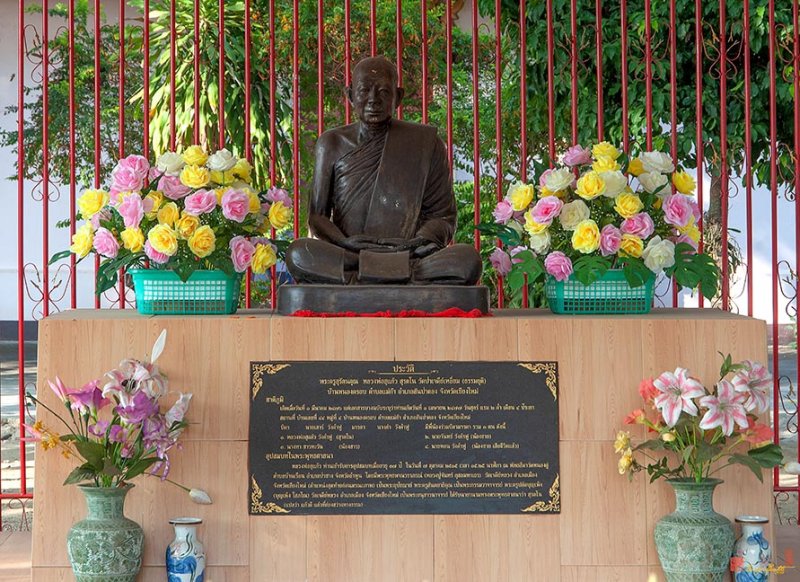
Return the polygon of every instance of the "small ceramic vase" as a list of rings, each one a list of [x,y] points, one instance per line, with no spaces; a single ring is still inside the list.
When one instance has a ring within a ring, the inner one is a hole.
[[[734,576],[734,582],[766,582],[770,579],[768,569],[771,556],[770,544],[764,537],[763,527],[770,521],[766,517],[744,515],[736,517],[735,521],[741,525],[742,534],[737,541],[734,548],[734,557],[739,559],[735,561]]]
[[[200,518],[183,517],[169,520],[174,527],[175,538],[166,550],[166,565],[168,582],[203,582],[205,570],[205,553],[203,545],[196,536],[196,527],[203,523]]]

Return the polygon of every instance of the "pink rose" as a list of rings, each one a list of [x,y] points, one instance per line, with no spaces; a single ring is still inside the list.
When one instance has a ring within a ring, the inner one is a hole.
[[[223,215],[229,219],[240,223],[243,222],[249,211],[250,198],[246,193],[240,190],[230,189],[222,196],[222,207]]]
[[[92,216],[90,220],[91,223],[95,229],[100,228],[101,221],[106,221],[110,220],[111,216],[110,210],[106,208],[103,208]]]
[[[531,214],[535,221],[540,224],[551,224],[552,220],[558,216],[563,206],[563,202],[555,196],[546,196],[537,202],[531,211]]]
[[[546,187],[546,181],[548,176],[553,172],[553,171],[552,167],[542,173],[539,180],[539,184],[542,188]]]
[[[566,165],[571,167],[579,165],[588,164],[592,162],[592,153],[590,149],[585,149],[578,145],[574,145],[566,151],[563,157],[563,163]]]
[[[124,197],[117,210],[122,217],[126,228],[138,228],[141,221],[144,215],[144,208],[142,199],[138,194],[134,193]]]
[[[639,237],[645,239],[652,235],[654,231],[654,224],[650,216],[645,212],[634,215],[633,217],[624,220],[621,225],[620,229],[622,233],[634,235]]]
[[[195,216],[211,212],[216,207],[217,201],[216,194],[212,191],[201,189],[186,197],[184,201],[186,213]]]
[[[154,182],[161,178],[165,174],[158,167],[154,166],[149,169],[148,175],[148,183]]]
[[[505,277],[511,270],[512,265],[511,258],[506,252],[499,248],[497,248],[490,254],[489,260],[499,277]]]
[[[693,198],[689,197],[689,202],[696,225],[700,222],[701,218],[701,213],[697,201]]]
[[[562,252],[558,251],[551,252],[546,258],[544,262],[545,270],[558,281],[563,281],[569,278],[573,271],[572,261]]]
[[[155,263],[159,264],[163,264],[167,262],[171,258],[167,255],[159,252],[153,249],[148,239],[144,245],[144,250],[146,255],[149,259]]]
[[[144,176],[140,175],[136,169],[129,164],[123,158],[112,171],[111,176],[111,185],[110,192],[116,194],[128,191],[135,192],[141,190],[144,184]]]
[[[662,204],[666,222],[680,228],[687,226],[691,221],[694,215],[694,211],[687,196],[680,194],[675,194],[667,197]]]
[[[237,272],[241,273],[247,270],[251,263],[255,250],[255,246],[243,236],[235,236],[230,242],[231,256],[234,268]]]
[[[99,227],[94,234],[93,246],[97,253],[108,258],[116,258],[120,245],[112,233],[107,228]]]
[[[618,228],[610,224],[603,227],[600,234],[600,250],[602,256],[608,256],[616,254],[620,248],[622,232]]]
[[[278,202],[282,203],[288,208],[293,208],[293,201],[286,190],[272,186],[268,191],[266,195],[267,201],[271,203]]]
[[[510,220],[513,215],[513,209],[511,203],[505,199],[498,202],[492,214],[496,223],[499,224],[506,224]]]
[[[175,200],[181,199],[189,193],[191,189],[184,185],[177,176],[164,175],[159,180],[158,185],[158,189],[168,198]]]
[[[132,154],[120,160],[118,165],[123,165],[131,169],[135,175],[139,177],[143,181],[148,178],[150,167],[149,161],[144,157],[140,155]]]
[[[516,264],[520,263],[524,260],[516,257],[521,251],[529,250],[527,246],[522,245],[511,248],[509,252],[511,259],[512,264]]]

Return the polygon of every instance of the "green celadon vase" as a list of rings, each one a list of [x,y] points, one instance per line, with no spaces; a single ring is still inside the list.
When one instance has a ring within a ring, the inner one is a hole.
[[[126,495],[133,486],[129,484],[123,487],[109,487],[79,486],[86,499],[88,514],[85,519],[74,524],[67,535],[67,549],[70,562],[77,582],[134,582],[141,567],[144,537],[143,530],[140,525],[124,516],[124,503]]]
[[[734,530],[730,521],[713,510],[713,493],[716,486],[723,482],[718,479],[706,479],[698,483],[693,479],[672,479],[667,481],[673,488],[676,500],[676,511],[659,519],[655,527],[655,542],[660,561],[668,582],[722,582],[730,570],[730,561],[735,540]]]

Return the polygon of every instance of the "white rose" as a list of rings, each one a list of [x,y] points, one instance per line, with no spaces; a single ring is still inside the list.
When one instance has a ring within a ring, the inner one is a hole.
[[[575,179],[574,175],[570,170],[564,169],[558,169],[550,171],[545,180],[545,187],[552,192],[557,192],[565,189],[573,183]]]
[[[224,148],[209,156],[206,162],[206,166],[209,170],[214,171],[224,172],[229,170],[235,166],[238,160],[233,154]]]
[[[604,180],[606,186],[603,195],[610,198],[614,198],[624,190],[628,183],[627,178],[621,171],[606,171],[600,173],[600,177]]]
[[[648,192],[652,193],[667,184],[668,180],[666,175],[655,172],[643,173],[637,177],[643,188]]]
[[[250,185],[245,182],[240,180],[236,180],[229,186],[232,188],[238,190],[249,190],[251,189]]]
[[[652,172],[665,174],[674,172],[674,163],[670,155],[666,153],[655,151],[642,153],[640,156],[645,172],[651,173]]]
[[[540,255],[547,253],[550,247],[551,239],[549,231],[545,230],[544,232],[537,234],[530,235],[530,243],[529,245],[531,249],[535,254]]]
[[[675,247],[674,243],[668,240],[663,240],[658,236],[654,236],[648,243],[646,248],[642,251],[642,258],[645,264],[650,270],[656,274],[660,274],[665,268],[669,268],[675,264]]]
[[[165,174],[173,176],[178,176],[183,168],[185,163],[181,155],[174,152],[166,152],[157,159],[156,167]]]
[[[589,218],[590,216],[590,212],[588,206],[581,200],[575,200],[575,201],[568,203],[563,206],[559,217],[562,227],[566,230],[570,231],[574,230],[579,223]]]

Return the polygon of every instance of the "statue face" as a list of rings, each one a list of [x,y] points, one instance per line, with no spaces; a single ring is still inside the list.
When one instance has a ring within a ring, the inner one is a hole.
[[[369,124],[378,124],[388,121],[392,116],[399,98],[399,93],[391,73],[386,67],[374,66],[370,67],[358,67],[354,73],[352,86],[350,90],[350,98],[357,115],[362,122]]]

